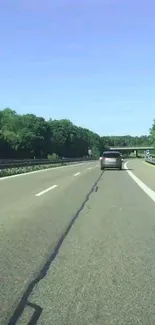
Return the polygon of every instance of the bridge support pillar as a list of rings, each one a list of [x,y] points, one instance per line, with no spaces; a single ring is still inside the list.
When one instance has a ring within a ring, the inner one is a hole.
[[[136,158],[138,158],[138,150],[134,150],[134,155],[135,153]]]

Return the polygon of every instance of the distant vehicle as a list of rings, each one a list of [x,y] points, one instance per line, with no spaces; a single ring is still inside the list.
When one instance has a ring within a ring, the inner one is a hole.
[[[122,170],[122,157],[120,153],[121,152],[115,151],[106,151],[104,152],[103,153],[101,161],[100,159],[100,164],[101,170],[104,170],[106,168],[113,168],[117,169]]]

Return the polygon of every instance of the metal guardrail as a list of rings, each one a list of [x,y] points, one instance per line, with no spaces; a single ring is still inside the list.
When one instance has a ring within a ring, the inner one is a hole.
[[[145,158],[145,161],[153,165],[155,165],[155,158],[151,157],[149,158]]]
[[[24,159],[22,160],[0,159],[0,169],[12,168],[23,167],[31,166],[44,165],[60,164],[64,165],[65,163],[84,162],[90,161],[94,159],[88,158],[65,158],[63,159],[58,159],[54,160],[48,159]]]

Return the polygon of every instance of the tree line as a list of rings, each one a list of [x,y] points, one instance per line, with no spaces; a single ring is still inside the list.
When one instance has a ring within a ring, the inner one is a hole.
[[[34,114],[24,114],[22,115],[18,114],[13,110],[9,108],[6,108],[0,111],[0,158],[14,158],[18,159],[27,158],[46,158],[53,154],[60,157],[83,157],[88,155],[88,150],[91,149],[93,157],[99,157],[101,153],[109,147],[114,146],[141,146],[151,144],[152,139],[155,139],[155,120],[149,136],[144,135],[139,137],[135,137],[127,135],[123,136],[100,136],[88,129],[76,126],[69,119],[54,120],[50,119],[47,121],[42,117],[35,116]]]

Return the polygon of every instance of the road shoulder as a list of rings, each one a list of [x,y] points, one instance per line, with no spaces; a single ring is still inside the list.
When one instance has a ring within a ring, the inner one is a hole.
[[[137,177],[144,183],[153,191],[155,192],[155,166],[152,165],[145,162],[144,160],[140,159],[133,159],[128,162],[128,167],[134,174]]]

